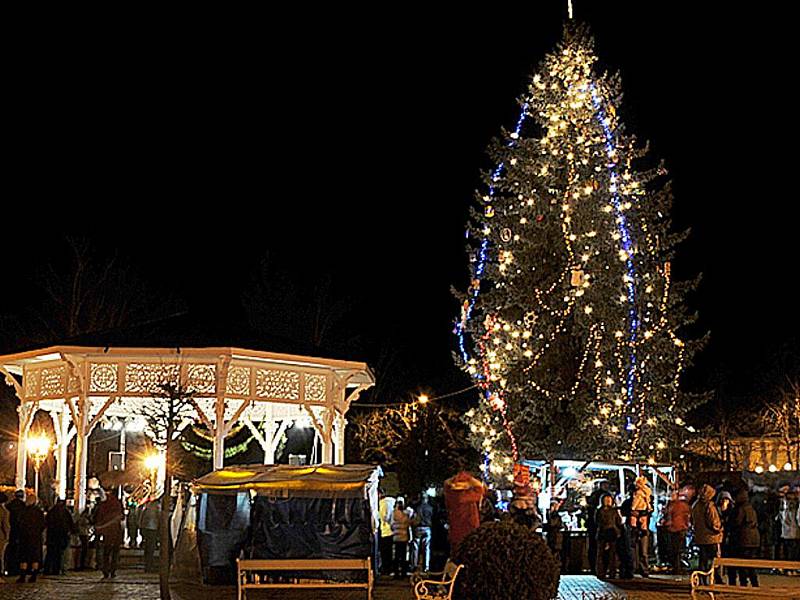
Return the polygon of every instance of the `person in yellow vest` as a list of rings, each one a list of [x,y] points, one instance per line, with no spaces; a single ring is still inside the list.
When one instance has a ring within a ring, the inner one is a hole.
[[[378,570],[383,575],[390,575],[393,562],[392,557],[393,542],[392,517],[395,503],[395,499],[386,495],[382,487],[379,491],[379,506],[380,528],[379,553],[379,563]]]

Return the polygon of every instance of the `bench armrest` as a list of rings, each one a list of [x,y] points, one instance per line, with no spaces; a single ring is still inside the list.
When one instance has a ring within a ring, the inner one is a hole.
[[[701,585],[700,580],[700,576],[712,577],[716,568],[713,564],[709,571],[693,571],[690,578],[691,587],[694,588]]]
[[[414,587],[414,593],[417,598],[431,597],[431,592],[428,588],[432,588],[436,595],[441,596],[440,590],[441,592],[446,590],[450,591],[454,583],[455,579],[452,579],[444,581],[423,579],[423,580],[418,581]]]

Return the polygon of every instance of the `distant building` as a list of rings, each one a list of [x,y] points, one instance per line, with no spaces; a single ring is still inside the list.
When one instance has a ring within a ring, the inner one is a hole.
[[[779,437],[736,437],[728,440],[724,443],[720,438],[699,438],[690,443],[686,449],[693,457],[695,462],[699,462],[739,471],[761,472],[794,471],[800,469],[798,454],[800,450],[800,439],[794,440],[789,446]]]

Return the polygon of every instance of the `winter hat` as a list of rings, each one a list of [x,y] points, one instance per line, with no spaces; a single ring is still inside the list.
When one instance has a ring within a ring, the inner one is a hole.
[[[721,503],[723,499],[727,499],[731,502],[733,502],[733,499],[730,493],[726,491],[721,491],[718,497],[718,503]]]

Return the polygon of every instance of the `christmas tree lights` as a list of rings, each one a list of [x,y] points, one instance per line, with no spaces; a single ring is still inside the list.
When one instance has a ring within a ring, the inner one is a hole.
[[[621,97],[619,78],[596,74],[593,43],[585,27],[569,25],[557,50],[546,57],[520,102],[521,114],[516,126],[489,149],[497,167],[486,177],[487,193],[479,194],[467,235],[470,243],[471,283],[461,296],[462,310],[456,325],[459,361],[481,389],[482,403],[472,412],[470,431],[489,460],[484,469],[494,475],[506,475],[520,453],[551,458],[568,453],[597,458],[654,461],[672,446],[690,404],[678,388],[682,368],[700,342],[684,342],[674,332],[689,320],[682,302],[690,285],[672,285],[670,266],[675,246],[684,236],[670,232],[669,212],[672,199],[663,168],[638,170],[646,154],[625,131],[616,111]]]

